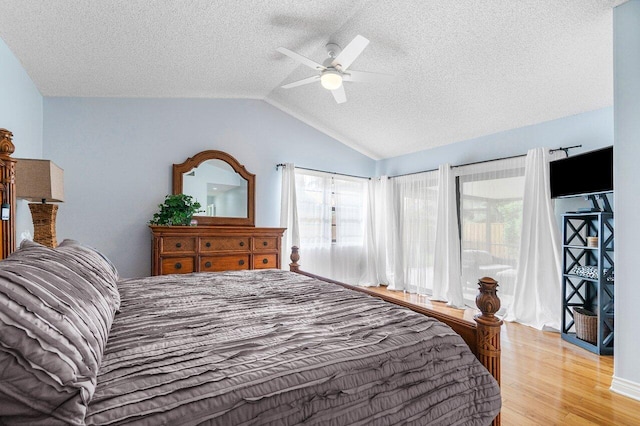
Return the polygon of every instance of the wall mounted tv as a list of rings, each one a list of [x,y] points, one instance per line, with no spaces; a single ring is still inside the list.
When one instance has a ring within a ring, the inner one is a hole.
[[[596,150],[550,162],[550,183],[551,197],[556,198],[582,196],[605,193],[613,191],[613,146]]]

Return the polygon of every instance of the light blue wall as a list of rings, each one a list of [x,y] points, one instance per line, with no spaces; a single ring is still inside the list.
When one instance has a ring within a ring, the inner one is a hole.
[[[613,145],[613,108],[610,107],[576,115],[472,139],[432,149],[379,161],[376,170],[377,174],[390,176],[426,170],[437,169],[440,164],[458,165],[524,154],[530,149],[540,147],[554,148],[581,145],[583,147],[570,150],[571,155]],[[591,207],[590,203],[581,197],[556,200],[555,205],[557,219],[560,224],[562,213],[584,207]]]
[[[212,149],[225,151],[233,156],[256,176],[256,226],[279,226],[281,172],[275,170],[276,163],[292,162],[300,166],[368,176],[375,172],[375,161],[351,149],[270,105],[258,100],[141,99],[73,98],[45,98],[44,109],[45,157],[51,159],[64,169],[66,201],[60,205],[57,223],[58,239],[74,238],[100,249],[113,261],[123,276],[149,275],[150,269],[150,234],[147,224],[166,194],[171,193],[171,178],[172,164],[181,162],[200,151]]]
[[[16,150],[13,156],[17,158],[42,158],[43,148],[43,98],[22,66],[4,42],[0,38],[0,127],[10,130],[14,136],[13,140]],[[33,231],[31,216],[26,202],[19,200],[17,205],[16,218],[16,229]]]
[[[640,355],[640,340],[638,336],[638,324],[640,324],[640,285],[638,278],[637,264],[640,257],[640,223],[638,219],[638,210],[640,206],[640,168],[638,162],[640,158],[640,0],[632,0],[614,9],[614,108],[615,115],[614,130],[615,134],[614,171],[616,226],[615,274],[616,279],[615,298],[615,348],[613,389],[640,399],[640,365],[637,360]]]
[[[410,154],[379,161],[376,170],[379,175],[396,175],[438,168],[439,164],[457,165],[517,155],[525,154],[529,149],[543,146],[551,148],[583,145],[581,149],[570,150],[572,155],[606,146],[613,145],[613,107],[598,110],[493,134]]]

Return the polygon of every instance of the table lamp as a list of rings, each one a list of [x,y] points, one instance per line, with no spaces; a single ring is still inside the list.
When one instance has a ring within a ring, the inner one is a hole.
[[[64,202],[63,170],[50,160],[30,159],[17,159],[16,166],[16,197],[32,201],[29,205],[32,217],[34,229],[34,241],[49,247],[57,247],[55,224],[58,206],[50,202]]]

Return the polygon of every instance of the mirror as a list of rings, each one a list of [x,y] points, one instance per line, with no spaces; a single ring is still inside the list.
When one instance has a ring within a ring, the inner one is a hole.
[[[201,204],[203,212],[193,217],[201,225],[233,225],[254,226],[254,191],[255,175],[250,173],[234,158],[228,154],[221,151],[210,150],[201,152],[181,163],[173,165],[173,194],[183,193],[191,196]]]

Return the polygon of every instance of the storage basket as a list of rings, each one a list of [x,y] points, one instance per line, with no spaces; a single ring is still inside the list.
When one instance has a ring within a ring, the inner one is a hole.
[[[593,344],[597,344],[597,325],[598,319],[597,314],[582,308],[574,308],[574,320],[577,338]]]

